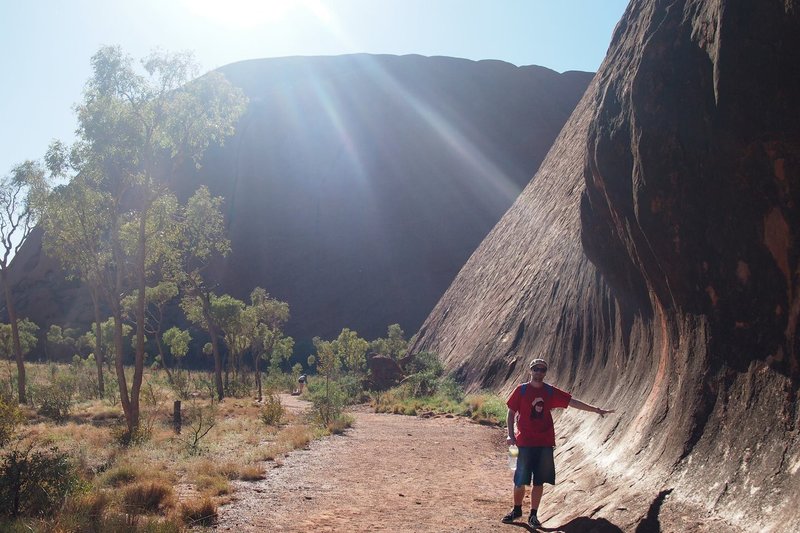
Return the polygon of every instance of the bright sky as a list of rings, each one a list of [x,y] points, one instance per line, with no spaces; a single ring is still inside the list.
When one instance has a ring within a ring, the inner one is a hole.
[[[4,80],[0,86],[0,176],[25,159],[41,159],[52,138],[72,142],[76,123],[72,105],[81,100],[83,86],[90,74],[89,58],[102,45],[120,45],[137,60],[157,48],[173,51],[192,50],[205,71],[244,59],[301,55],[336,55],[354,53],[443,55],[471,59],[499,59],[518,65],[541,65],[561,72],[569,70],[596,71],[605,55],[612,32],[629,0],[57,0],[0,0],[0,69]]]

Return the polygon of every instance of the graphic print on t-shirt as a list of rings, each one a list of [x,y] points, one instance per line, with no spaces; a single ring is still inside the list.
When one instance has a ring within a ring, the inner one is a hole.
[[[544,407],[544,399],[541,397],[536,397],[532,403],[531,411],[530,415],[531,419],[540,419],[543,417]]]

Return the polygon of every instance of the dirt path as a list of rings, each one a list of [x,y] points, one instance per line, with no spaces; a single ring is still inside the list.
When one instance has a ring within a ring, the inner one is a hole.
[[[505,430],[478,425],[461,418],[425,418],[380,414],[362,408],[354,411],[355,425],[344,434],[312,442],[308,449],[295,451],[280,461],[281,466],[270,468],[265,479],[257,482],[235,482],[236,493],[231,504],[221,507],[216,530],[241,532],[306,531],[364,532],[369,531],[414,532],[512,532],[529,530],[522,522],[504,526],[499,520],[510,508],[512,475],[506,464]],[[583,459],[576,447],[568,444],[557,448],[558,485],[547,488],[540,515],[544,531],[570,533],[674,532],[691,533],[733,532],[736,528],[696,507],[689,506],[670,497],[670,490],[653,490],[643,493],[633,488],[628,479],[616,478]],[[289,395],[281,397],[285,406],[294,411],[306,410],[309,404]]]
[[[281,467],[269,470],[266,479],[253,483],[237,482],[234,502],[220,509],[220,519],[216,529],[228,531],[496,531],[502,514],[507,511],[511,473],[505,465],[504,434],[501,429],[481,426],[459,418],[423,418],[372,413],[362,409],[354,411],[355,425],[343,436],[329,437],[312,443],[308,449],[294,452],[284,459]],[[290,409],[302,409],[304,402],[288,395],[282,399]]]

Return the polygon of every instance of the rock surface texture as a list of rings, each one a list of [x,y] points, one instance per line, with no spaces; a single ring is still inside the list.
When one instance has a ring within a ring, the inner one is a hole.
[[[417,329],[468,258],[530,180],[592,78],[591,73],[569,72],[561,74],[539,66],[518,67],[498,61],[472,61],[442,57],[353,55],[336,57],[299,57],[245,61],[223,67],[221,71],[250,98],[250,105],[235,134],[223,147],[209,150],[200,170],[187,169],[171,183],[180,196],[187,197],[202,183],[226,199],[225,208],[233,252],[218,270],[221,291],[245,300],[254,286],[263,286],[274,296],[290,303],[292,315],[287,331],[297,339],[332,338],[345,326],[370,339],[385,335],[388,324],[398,323],[409,333]],[[32,239],[14,262],[20,316],[28,316],[45,329],[51,324],[87,324],[92,320],[91,305],[75,284],[66,284],[56,264],[41,257],[38,239]]]
[[[567,409],[557,422],[561,460],[577,455],[618,475],[615,482],[654,496],[641,510],[650,519],[667,493],[749,530],[800,531],[800,449],[798,435],[800,267],[800,2],[789,0],[633,0],[615,31],[606,60],[531,183],[471,257],[422,327],[414,350],[435,350],[471,388],[492,387],[507,392],[527,378],[528,361],[536,355],[551,359],[549,381],[594,404],[619,409],[606,418]],[[615,508],[629,507],[619,486],[607,486],[562,511],[567,516],[613,517]],[[563,468],[574,476],[580,468],[567,464]]]

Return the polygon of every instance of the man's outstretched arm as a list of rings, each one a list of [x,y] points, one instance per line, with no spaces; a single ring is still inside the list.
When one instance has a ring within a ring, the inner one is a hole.
[[[581,410],[598,414],[602,417],[606,414],[615,412],[615,409],[604,409],[599,407],[593,406],[575,398],[570,398],[569,406]]]

